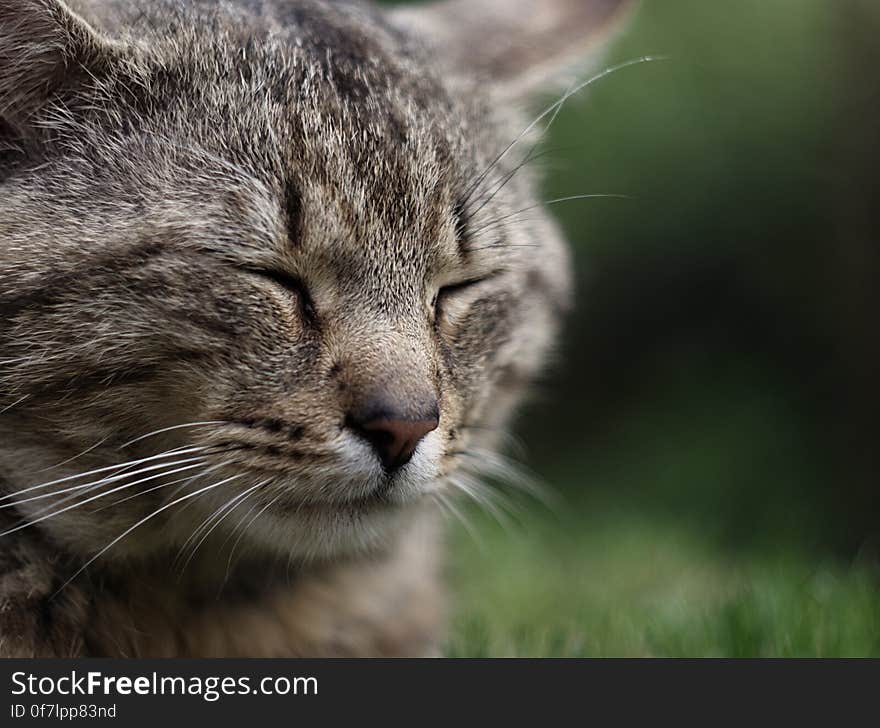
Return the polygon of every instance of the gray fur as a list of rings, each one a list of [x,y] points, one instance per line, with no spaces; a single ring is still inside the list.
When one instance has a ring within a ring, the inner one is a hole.
[[[469,60],[465,12],[459,0],[389,13],[366,3],[310,0],[222,3],[153,0],[62,3],[56,0],[0,0],[0,482],[6,535],[0,537],[0,654],[344,654],[412,654],[431,650],[439,634],[434,547],[413,547],[430,537],[435,502],[453,491],[475,448],[492,448],[512,409],[540,367],[569,298],[568,260],[560,235],[545,214],[515,214],[536,204],[532,172],[518,168],[528,143],[497,157],[528,121],[515,106],[570,65],[575,49],[609,21],[622,1],[535,0],[510,6],[545,20],[510,39],[511,17],[497,0],[469,4],[479,16],[497,15],[497,34]],[[424,439],[410,464],[391,479],[345,424],[347,412],[376,392],[412,412],[436,397],[441,426]],[[221,581],[255,625],[250,642],[203,631],[230,618],[196,609],[183,596],[214,592]],[[161,584],[175,553],[212,514],[226,507],[179,586],[149,590],[134,600],[132,574]],[[127,475],[112,466],[184,449],[141,465],[175,463],[182,483],[164,488],[173,466]],[[325,636],[327,612],[340,614],[336,637]],[[299,575],[290,587],[278,557]],[[371,617],[343,617],[357,603]],[[88,616],[103,615],[97,635]]]

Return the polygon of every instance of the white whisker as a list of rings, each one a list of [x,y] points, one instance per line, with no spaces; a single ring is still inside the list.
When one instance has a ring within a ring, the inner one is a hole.
[[[502,484],[510,486],[532,497],[551,511],[558,511],[561,504],[558,494],[540,483],[535,476],[525,471],[522,466],[500,454],[491,451],[479,449],[462,452],[461,454],[466,463],[465,467],[469,467],[484,474],[498,478]]]
[[[94,450],[108,440],[110,436],[108,435],[78,454],[63,461],[57,464],[38,471],[36,472],[45,472],[56,469],[70,463]]]
[[[119,446],[120,450],[128,447],[133,444],[153,436],[174,430],[192,427],[205,426],[224,424],[224,421],[203,421],[188,423],[161,428],[133,439]]]
[[[2,537],[36,524],[69,511],[75,508],[81,507],[88,503],[116,492],[153,479],[200,467],[205,463],[199,463],[180,468],[167,472],[160,473],[134,482],[122,485],[79,502],[35,519],[31,519],[24,523],[7,530],[0,533],[0,537]]]
[[[612,74],[629,67],[650,62],[668,60],[662,56],[643,56],[607,68],[583,82],[571,88],[559,99],[539,114],[514,140],[509,143],[482,173],[478,176],[465,195],[465,200],[469,200],[489,174],[510,152],[523,139],[528,136],[535,127],[548,116],[552,114],[554,120],[561,108],[571,98],[592,85]]]
[[[64,493],[75,491],[96,489],[104,485],[139,476],[144,473],[193,462],[205,462],[204,458],[194,457],[170,462],[156,464],[130,472],[118,474],[87,483],[69,487],[43,494],[0,505],[0,510],[8,508],[15,508],[25,503],[55,497]]]
[[[224,585],[228,578],[231,570],[233,558],[237,547],[244,536],[253,523],[268,509],[278,501],[283,493],[280,493],[268,502],[251,518],[243,528],[241,528],[243,521],[251,511],[249,510],[227,537],[223,545],[240,529],[242,529],[233,545],[228,559],[226,572],[224,580]]]
[[[99,473],[119,470],[123,468],[141,464],[147,462],[154,461],[163,458],[202,451],[208,448],[203,447],[190,447],[188,448],[177,448],[152,456],[109,466],[99,468],[32,486],[0,497],[0,501],[7,500],[28,492],[58,484],[74,480],[91,476]]]
[[[233,464],[233,461],[227,461],[229,460],[219,463],[207,468],[204,472],[191,477],[171,493],[172,498],[176,497],[188,484],[188,482],[205,476],[211,473]],[[185,509],[189,504],[183,507]]]
[[[476,235],[501,223],[510,219],[514,219],[528,212],[540,209],[546,206],[551,206],[568,202],[573,201],[593,199],[622,199],[629,200],[633,199],[631,196],[617,193],[590,193],[588,194],[572,195],[545,201],[496,218],[485,223],[473,231],[472,234]]]
[[[177,556],[175,560],[182,558],[184,552],[188,545],[206,528],[227,509],[253,490],[249,489],[241,493],[234,494],[229,500],[222,504],[202,521],[193,531],[180,548]]]
[[[507,515],[516,516],[518,521],[521,514],[508,499],[503,497],[500,493],[487,487],[482,483],[469,475],[458,472],[455,476],[449,478],[448,482],[453,486],[473,500],[491,515],[507,531],[513,530],[513,525]]]
[[[182,483],[184,485],[197,479],[202,478],[212,469],[210,468],[193,476],[188,475],[182,478],[179,478],[166,483],[162,483],[113,502],[96,509],[96,511],[104,510],[115,507],[122,503],[142,496],[158,490]],[[179,488],[175,492],[179,492]]]
[[[108,544],[92,557],[82,566],[54,592],[51,598],[53,598],[107,551],[137,528],[149,521],[176,504],[187,500],[228,483],[243,476],[243,474],[238,474],[225,479],[219,482],[202,488],[174,500],[162,506],[127,529]]]
[[[221,510],[226,512],[221,515],[217,511],[211,518],[216,520],[202,536],[192,549],[186,561],[180,569],[184,571],[203,543],[218,526],[235,510],[247,499],[247,497],[257,489],[267,484],[270,481],[267,479],[253,486],[229,501]],[[186,547],[185,543],[180,552]]]
[[[466,517],[462,511],[453,503],[452,499],[441,493],[434,493],[433,496],[444,511],[458,521],[464,528],[474,543],[476,543],[481,552],[485,552],[485,545],[477,530],[470,519]]]

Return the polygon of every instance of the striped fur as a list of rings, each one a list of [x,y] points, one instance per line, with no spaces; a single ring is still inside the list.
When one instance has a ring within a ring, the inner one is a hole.
[[[226,2],[122,1],[0,0],[0,524],[0,655],[342,655],[426,653],[436,649],[443,609],[437,579],[436,504],[451,494],[468,452],[495,446],[498,432],[542,364],[570,295],[567,253],[553,222],[535,206],[534,179],[525,163],[533,134],[501,155],[528,121],[518,106],[583,53],[585,41],[615,18],[622,2],[561,0],[450,2],[391,12],[360,2],[285,0]],[[345,427],[346,412],[369,392],[383,392],[406,408],[436,396],[441,422],[398,475],[386,476],[366,444]],[[487,45],[468,43],[468,12],[499,19]],[[535,36],[509,31],[528,12],[536,12]],[[167,579],[178,552],[186,557],[185,579]]]

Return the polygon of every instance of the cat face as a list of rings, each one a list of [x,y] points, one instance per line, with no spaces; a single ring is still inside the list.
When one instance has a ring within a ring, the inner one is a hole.
[[[79,552],[88,553],[114,542],[113,553],[143,553],[213,531],[228,538],[238,526],[246,546],[320,558],[379,545],[417,510],[467,484],[545,356],[568,295],[567,258],[558,232],[536,204],[528,161],[529,138],[509,147],[526,123],[514,109],[524,96],[569,62],[585,38],[615,15],[621,2],[444,3],[386,13],[361,5],[309,1],[178,11],[149,1],[130,19],[123,4],[96,22],[118,30],[111,41],[59,2],[0,0],[0,240],[0,473],[7,495],[1,503]],[[473,45],[466,16],[494,18],[484,44]],[[544,20],[524,32],[516,14],[527,6]],[[30,71],[12,58],[34,59]]]

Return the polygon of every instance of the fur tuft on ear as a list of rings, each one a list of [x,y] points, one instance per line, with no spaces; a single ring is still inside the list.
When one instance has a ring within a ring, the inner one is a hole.
[[[110,44],[60,0],[0,0],[0,120],[15,124],[21,122],[48,100],[54,92],[74,76],[98,71],[111,55]]]
[[[436,0],[428,4],[399,7],[391,12],[392,19],[398,26],[421,35],[441,53],[454,72],[464,73],[488,80],[499,94],[513,98],[527,96],[561,79],[564,75],[598,54],[633,6],[633,0]]]

